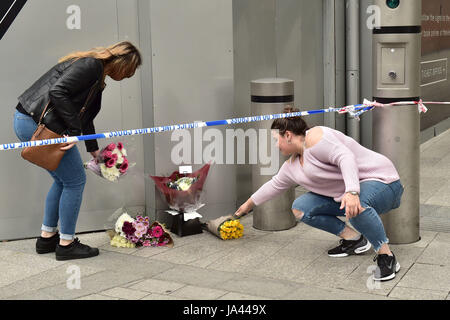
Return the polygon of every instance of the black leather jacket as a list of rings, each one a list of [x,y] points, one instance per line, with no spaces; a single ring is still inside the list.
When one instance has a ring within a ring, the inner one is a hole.
[[[59,134],[66,134],[70,136],[77,136],[83,134],[95,134],[95,129],[93,120],[100,110],[101,106],[103,71],[103,64],[100,60],[93,58],[81,58],[74,61],[65,61],[54,66],[40,78],[28,89],[24,93],[20,95],[18,99],[24,110],[38,123],[45,106],[49,104],[47,110],[50,110],[44,118],[42,122],[51,130]],[[98,145],[96,140],[85,140],[87,151],[90,152],[98,150]],[[85,110],[80,115],[81,109]]]

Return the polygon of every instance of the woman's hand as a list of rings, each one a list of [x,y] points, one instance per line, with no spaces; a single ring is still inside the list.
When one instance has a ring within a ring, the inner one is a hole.
[[[233,214],[238,217],[244,214],[249,212],[255,206],[251,198],[249,198],[244,204],[240,206],[238,210]]]
[[[66,143],[65,146],[61,147],[60,150],[66,151],[72,148],[77,142],[77,141],[70,143]],[[64,135],[62,136],[67,138],[69,137],[68,135]]]
[[[91,154],[93,158],[97,160],[100,153],[100,151],[98,150],[94,151],[89,153]]]
[[[349,219],[354,217],[361,213],[361,212],[365,210],[360,204],[359,196],[357,195],[353,195],[350,193],[346,193],[343,198],[342,200],[340,209],[342,210],[345,206],[345,213],[347,218]]]

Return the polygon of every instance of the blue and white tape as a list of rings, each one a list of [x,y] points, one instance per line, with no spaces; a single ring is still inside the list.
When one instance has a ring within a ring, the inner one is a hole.
[[[10,150],[19,149],[27,147],[42,146],[63,143],[70,143],[80,141],[98,139],[105,139],[129,136],[140,135],[170,131],[222,125],[228,125],[264,121],[297,116],[304,116],[313,114],[337,112],[340,113],[348,113],[353,117],[359,120],[359,116],[363,113],[373,109],[376,106],[382,106],[379,104],[375,106],[376,102],[372,102],[365,100],[363,104],[353,105],[340,108],[332,108],[289,113],[285,113],[244,117],[221,120],[180,124],[163,126],[148,128],[128,130],[115,131],[103,133],[87,135],[66,137],[54,139],[49,139],[23,142],[0,144],[0,150]]]

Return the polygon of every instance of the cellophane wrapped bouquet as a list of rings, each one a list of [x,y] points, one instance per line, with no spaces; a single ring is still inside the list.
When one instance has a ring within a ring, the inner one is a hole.
[[[94,158],[84,164],[85,168],[90,170],[97,175],[106,179],[112,182],[118,181],[120,177],[124,176],[128,171],[134,164],[130,164],[127,157],[127,153],[122,142],[118,142],[117,144],[111,143],[100,151],[98,158]]]
[[[222,216],[218,218],[211,220],[206,223],[206,229],[216,236],[223,240],[237,239],[243,237],[244,227],[241,223],[239,219],[235,219],[231,214],[227,216]]]
[[[159,247],[164,246],[173,247],[173,240],[169,232],[165,229],[163,225],[156,221],[150,224],[150,220],[146,215],[145,217],[138,215],[135,219],[125,212],[116,220],[114,231],[112,234],[110,245],[117,247],[132,248],[144,246],[145,247]]]
[[[162,176],[151,176],[157,187],[164,196],[170,208],[179,212],[192,212],[197,210],[203,206],[201,199],[204,184],[210,168],[210,164],[208,163],[197,171],[187,174],[182,174],[177,171],[173,172],[170,176],[166,177]]]

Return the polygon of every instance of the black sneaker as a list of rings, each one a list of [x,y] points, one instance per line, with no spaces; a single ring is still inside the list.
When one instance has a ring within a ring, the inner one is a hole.
[[[381,254],[374,257],[373,261],[377,260],[377,264],[378,266],[374,272],[373,279],[377,281],[386,281],[395,278],[396,273],[400,271],[400,264],[396,260],[395,255],[391,256],[385,254]]]
[[[56,247],[60,239],[58,231],[57,233],[52,236],[53,237],[47,238],[41,237],[37,238],[36,245],[36,252],[39,254],[43,254],[48,253],[55,252]]]
[[[357,255],[367,251],[371,248],[371,244],[361,235],[358,240],[350,240],[340,239],[340,245],[328,251],[328,255],[331,257],[345,257],[349,255]]]
[[[81,244],[78,238],[75,238],[73,242],[66,246],[62,246],[58,244],[56,247],[56,260],[65,260],[78,259],[87,258],[99,255],[99,250],[96,248],[92,248],[87,245]]]

